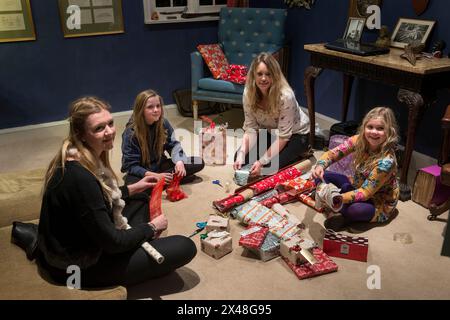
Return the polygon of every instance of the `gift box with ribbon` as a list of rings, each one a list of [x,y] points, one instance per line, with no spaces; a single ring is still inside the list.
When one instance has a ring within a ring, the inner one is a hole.
[[[210,215],[207,222],[205,229],[208,232],[215,230],[218,231],[228,231],[230,230],[229,219],[216,215]]]
[[[326,230],[323,242],[323,251],[331,256],[336,257],[354,260],[366,262],[368,254],[368,238],[364,237],[355,237],[335,232],[332,230]]]
[[[239,241],[239,245],[248,248],[252,248],[259,249],[262,245],[265,239],[268,232],[268,228],[263,226],[257,225],[253,225],[253,224],[249,226],[248,227],[248,228],[240,233],[241,236]]]
[[[300,265],[308,262],[312,265],[318,262],[317,261],[312,252],[313,248],[317,247],[316,243],[308,239],[303,239],[298,236],[294,236],[294,237],[281,241],[280,248],[280,252],[281,256],[287,259],[295,265]]]
[[[216,259],[219,259],[228,253],[232,252],[232,239],[229,232],[223,231],[212,231],[204,235],[201,236],[201,249],[202,251]]]
[[[274,235],[269,232],[268,232],[262,244],[259,248],[248,248],[248,250],[254,253],[260,259],[265,262],[277,257],[280,255],[279,249],[280,247],[280,239]]]
[[[287,258],[283,257],[284,260],[293,271],[300,280],[317,276],[328,273],[334,272],[338,270],[338,266],[332,261],[330,257],[326,254],[319,248],[314,248],[312,254],[313,252],[314,257],[317,261],[314,265],[308,262],[300,265],[296,265],[288,260]]]
[[[225,165],[227,156],[226,151],[226,131],[228,124],[222,124],[217,126],[212,120],[205,116],[200,117],[205,121],[209,123],[209,127],[202,128],[199,134],[201,150],[201,156],[206,165]]]

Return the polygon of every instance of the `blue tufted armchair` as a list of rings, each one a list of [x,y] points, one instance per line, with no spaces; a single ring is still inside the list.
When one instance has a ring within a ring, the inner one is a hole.
[[[278,61],[285,75],[287,71],[288,50],[285,46],[285,22],[287,13],[285,9],[253,8],[222,8],[220,12],[220,18],[218,32],[218,41],[229,63],[250,66],[252,60],[261,52],[271,52]],[[193,116],[197,120],[198,112],[198,101],[212,101],[216,102],[242,105],[242,97],[244,86],[227,81],[214,79],[210,73],[208,68],[199,52],[192,52],[191,57],[191,81]]]

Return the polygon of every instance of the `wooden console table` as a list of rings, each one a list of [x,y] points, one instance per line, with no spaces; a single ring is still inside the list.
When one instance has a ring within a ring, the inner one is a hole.
[[[450,88],[450,58],[434,59],[423,58],[418,60],[413,67],[407,60],[400,57],[403,50],[394,48],[387,54],[375,56],[359,56],[327,49],[321,44],[309,44],[304,46],[305,51],[310,53],[311,65],[305,69],[304,84],[310,119],[310,141],[313,146],[315,129],[315,100],[314,89],[315,79],[319,76],[323,69],[332,69],[343,73],[342,121],[346,120],[351,89],[354,77],[358,77],[394,86],[399,88],[397,99],[408,107],[409,112],[406,144],[400,179],[400,200],[405,201],[411,198],[411,189],[407,184],[407,176],[415,140],[416,129],[425,109],[434,102],[437,88]]]

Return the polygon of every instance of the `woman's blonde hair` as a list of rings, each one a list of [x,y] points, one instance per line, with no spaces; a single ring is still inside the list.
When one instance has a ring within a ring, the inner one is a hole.
[[[71,103],[68,120],[70,125],[69,133],[68,137],[64,139],[61,148],[49,164],[45,177],[44,184],[44,193],[49,183],[58,168],[62,168],[64,175],[65,163],[68,157],[74,154],[81,165],[89,171],[98,179],[102,186],[106,196],[110,199],[111,193],[111,189],[103,183],[99,176],[99,169],[101,164],[113,173],[113,177],[117,182],[117,177],[111,167],[109,157],[109,151],[103,151],[98,159],[94,156],[94,152],[88,144],[83,141],[83,137],[86,131],[86,122],[88,117],[93,114],[101,112],[103,110],[110,110],[109,104],[96,97],[88,96],[76,100]]]
[[[355,169],[363,165],[367,167],[372,167],[376,165],[379,159],[388,156],[392,157],[397,165],[396,161],[395,152],[399,138],[397,122],[394,114],[391,109],[387,107],[380,106],[374,108],[367,113],[358,129],[358,138],[356,142],[353,165]],[[365,137],[364,132],[366,126],[369,121],[378,118],[384,123],[384,128],[386,135],[386,140],[382,143],[378,152],[374,154],[370,153],[369,144]],[[367,154],[369,154],[369,158],[367,158]]]
[[[137,139],[141,150],[141,165],[146,166],[150,166],[151,154],[152,151],[156,151],[156,159],[160,159],[163,153],[163,148],[167,137],[167,133],[163,126],[164,116],[163,99],[156,91],[149,89],[138,94],[135,100],[133,111],[132,120],[128,126],[134,128],[134,135]],[[150,142],[153,144],[150,147],[149,134],[149,125],[145,122],[144,112],[148,99],[154,97],[158,97],[161,107],[161,115],[159,120],[154,123],[155,127],[155,140]]]
[[[282,92],[286,90],[292,90],[282,72],[279,64],[272,54],[266,52],[262,52],[253,60],[249,69],[245,85],[245,98],[251,109],[255,112],[258,107],[257,103],[263,99],[262,93],[256,84],[256,70],[260,63],[264,63],[266,65],[272,80],[272,84],[269,89],[268,98],[268,110],[264,110],[272,116],[278,116],[280,110],[281,96]]]

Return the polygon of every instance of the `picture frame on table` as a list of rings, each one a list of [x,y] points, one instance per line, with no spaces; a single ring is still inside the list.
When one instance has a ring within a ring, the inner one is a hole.
[[[419,43],[425,45],[436,22],[432,20],[424,20],[404,18],[399,18],[399,19],[392,33],[391,40],[391,47],[403,48],[407,45],[413,43]]]
[[[58,0],[60,19],[62,30],[65,38],[88,36],[116,34],[124,33],[124,28],[122,8],[122,0]],[[76,17],[79,11],[79,18],[78,23]]]
[[[348,41],[355,42],[359,42],[361,38],[365,24],[365,18],[360,18],[350,17],[347,22],[347,24],[343,37],[343,39]]]
[[[6,42],[27,41],[36,40],[35,28],[30,4],[30,0],[9,0],[7,1],[0,1],[0,42]]]

